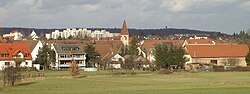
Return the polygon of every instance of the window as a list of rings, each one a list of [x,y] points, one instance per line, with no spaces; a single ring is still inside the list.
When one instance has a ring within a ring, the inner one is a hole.
[[[25,65],[28,65],[28,62],[25,62]]]
[[[28,57],[29,55],[30,54],[25,54],[24,57]]]
[[[21,57],[21,55],[16,55],[16,57]]]
[[[66,58],[66,55],[60,55],[60,58]]]
[[[9,54],[1,54],[1,57],[9,57]]]
[[[10,62],[5,62],[5,65],[8,66],[10,65]]]
[[[124,36],[124,40],[127,40],[127,38],[128,37]]]
[[[62,50],[65,51],[68,49],[63,47]]]
[[[76,50],[79,50],[78,46],[77,48],[76,46]]]
[[[217,65],[218,61],[217,63],[217,60],[211,60],[211,64],[213,64]]]

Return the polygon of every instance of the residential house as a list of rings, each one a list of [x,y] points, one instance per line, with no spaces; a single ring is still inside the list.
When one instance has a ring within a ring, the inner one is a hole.
[[[96,50],[100,55],[100,59],[102,63],[105,63],[105,65],[102,65],[103,67],[118,68],[118,69],[121,68],[122,64],[122,62],[123,64],[125,60],[120,54],[119,56],[119,51],[121,51],[123,45],[121,41],[117,41],[113,40],[114,41],[95,41],[94,45],[93,45],[96,49]]]
[[[9,66],[15,66],[28,67],[32,67],[32,59],[31,52],[29,48],[27,43],[0,43],[0,55],[1,53],[0,62],[0,70],[4,70],[3,69]]]
[[[20,43],[27,44],[29,48],[30,52],[31,51],[32,60],[34,63],[36,59],[38,54],[39,48],[40,50],[43,46],[43,43],[41,41],[35,40],[19,40],[15,41],[12,42],[16,43]]]
[[[3,37],[6,38],[12,39],[15,40],[22,40],[23,36],[23,34],[17,30],[13,30],[15,31],[11,31],[10,34],[3,34]]]
[[[117,69],[121,69],[122,68],[122,64],[125,62],[125,58],[118,54],[115,54],[115,55],[111,57],[111,61],[109,65],[108,63],[109,67]]]
[[[51,44],[51,48],[55,51],[56,55],[56,64],[53,66],[51,67],[54,67],[58,69],[60,69],[69,68],[73,61],[75,61],[78,65],[81,69],[82,68],[86,67],[86,55],[84,51],[83,45],[79,44],[61,44],[53,43],[55,44]]]
[[[185,48],[187,54],[185,56],[188,60],[185,64],[186,71],[187,70],[194,69],[195,67],[208,65],[227,66],[246,66],[245,56],[247,55],[248,51],[248,46],[246,45],[186,45]]]

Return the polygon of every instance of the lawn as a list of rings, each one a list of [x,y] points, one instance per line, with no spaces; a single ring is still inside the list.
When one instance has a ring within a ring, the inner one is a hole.
[[[81,76],[85,76],[87,77],[75,78],[70,78],[68,75],[68,71],[45,71],[46,78],[39,79],[34,77],[27,80],[16,85],[17,86],[0,87],[0,94],[185,94],[237,94],[235,93],[244,94],[249,94],[250,90],[250,72],[206,72],[194,73],[182,72],[165,75],[148,72],[144,72],[136,71],[138,73],[134,75],[115,75],[115,76],[109,71],[87,72],[81,72]],[[28,74],[27,72],[23,74]]]

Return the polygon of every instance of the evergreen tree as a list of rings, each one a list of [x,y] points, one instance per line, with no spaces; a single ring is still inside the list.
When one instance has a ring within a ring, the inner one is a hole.
[[[99,62],[100,58],[99,59],[100,55],[100,54],[96,51],[94,46],[90,43],[88,43],[84,48],[85,53],[86,51],[86,55],[87,59],[86,60],[88,68],[90,66],[94,66],[94,64]]]
[[[155,45],[153,52],[154,55],[156,60],[155,63],[156,61],[156,66],[159,67],[169,67],[171,65],[179,65],[183,66],[186,61],[186,58],[184,56],[185,52],[184,51],[181,47],[178,47],[164,43],[163,44],[159,44]]]
[[[128,47],[126,46],[121,46],[120,51],[119,49],[119,54],[122,56],[124,56],[128,54]]]
[[[36,60],[36,62],[44,66],[44,69],[47,70],[48,69],[50,64],[54,64],[55,63],[55,59],[56,59],[54,50],[49,49],[47,45],[46,44],[45,46],[46,42],[40,50],[39,48],[38,54]]]
[[[131,55],[138,55],[139,51],[138,52],[137,46],[138,40],[134,37],[133,37],[129,45],[128,54]]]

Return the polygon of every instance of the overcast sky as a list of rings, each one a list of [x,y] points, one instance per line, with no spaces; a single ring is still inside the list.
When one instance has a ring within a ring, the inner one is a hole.
[[[124,18],[126,19],[128,28],[164,28],[166,25],[170,28],[184,28],[202,30],[216,31],[226,33],[238,32],[242,30],[246,30],[250,28],[250,0],[0,0],[0,27],[23,27],[46,28],[65,28],[80,27],[84,28],[91,27],[116,27],[120,28],[122,26],[122,22]]]

